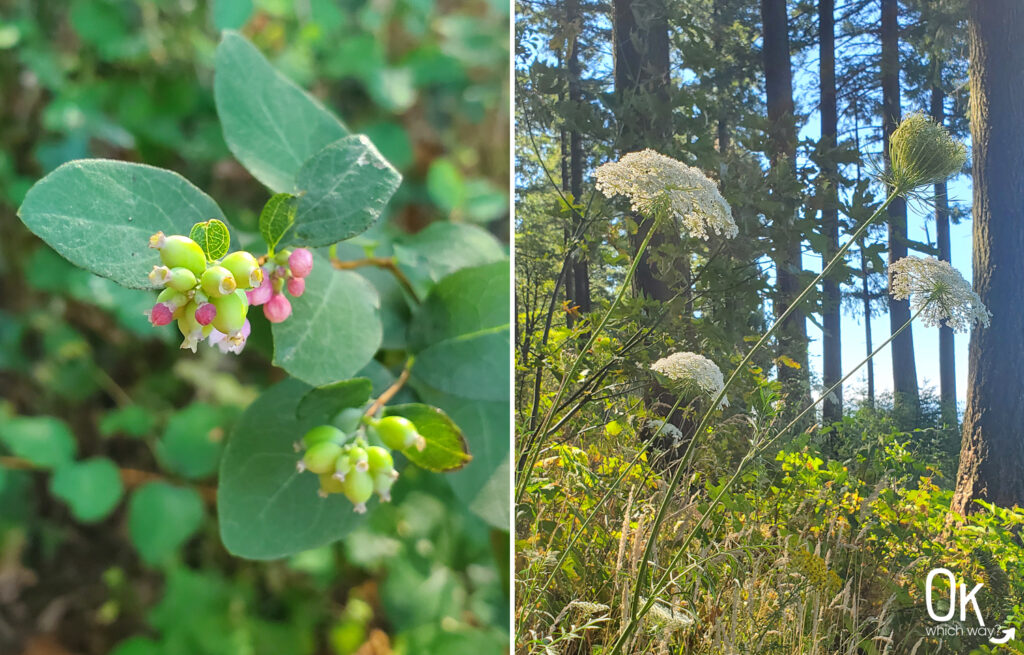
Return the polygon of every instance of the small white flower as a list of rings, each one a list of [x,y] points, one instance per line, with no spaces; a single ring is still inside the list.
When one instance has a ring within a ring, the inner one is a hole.
[[[909,298],[913,312],[923,309],[921,316],[925,326],[938,327],[944,323],[955,332],[967,332],[975,322],[988,327],[991,316],[979,297],[959,272],[946,262],[933,258],[904,257],[891,265],[892,279],[890,293],[895,299],[904,300]]]
[[[724,387],[724,377],[718,366],[711,360],[701,355],[690,352],[678,352],[658,360],[651,365],[651,370],[664,376],[673,381],[694,386],[712,397],[717,396]],[[723,396],[720,406],[728,406],[728,400]]]
[[[649,149],[638,152],[628,153],[618,161],[602,164],[596,171],[596,187],[607,197],[623,195],[629,198],[634,211],[649,215],[665,202],[674,218],[679,220],[690,235],[707,240],[710,231],[731,238],[737,235],[738,229],[732,217],[730,206],[720,193],[715,183],[700,170]]]
[[[667,634],[673,634],[684,631],[695,624],[695,619],[693,615],[682,608],[660,599],[655,600],[645,618],[649,628]],[[641,597],[641,602],[646,604],[647,600]]]
[[[568,608],[577,610],[587,616],[606,613],[610,609],[608,605],[578,600],[574,600],[569,603]]]

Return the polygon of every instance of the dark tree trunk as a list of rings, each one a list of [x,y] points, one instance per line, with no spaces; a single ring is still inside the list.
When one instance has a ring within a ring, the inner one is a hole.
[[[662,0],[613,0],[614,79],[618,106],[619,151],[625,153],[649,147],[662,152],[672,141],[668,24],[666,8]],[[667,271],[658,271],[650,254],[660,251],[681,252],[681,238],[676,230],[663,229],[653,236],[647,251],[642,255],[634,276],[634,284],[638,293],[652,299],[665,302],[673,298],[678,290],[666,283]],[[638,216],[639,230],[633,237],[633,246],[638,249],[651,227],[651,221]]]
[[[948,425],[957,426],[954,335],[950,327],[942,325],[939,330],[940,399],[943,422]],[[939,260],[951,262],[950,228],[947,189],[947,185],[945,181],[934,185],[936,230]],[[939,125],[944,122],[944,102],[945,96],[937,78],[931,90],[930,111],[932,117]]]
[[[838,119],[835,74],[834,29],[834,0],[819,0],[819,37],[821,140],[827,149],[834,149],[837,144]],[[826,390],[842,378],[841,319],[841,301],[839,280],[834,276],[830,276],[823,281],[823,307],[822,311],[823,337],[823,383]],[[824,179],[824,204],[822,210],[822,230],[827,240],[827,248],[823,260],[830,261],[839,248],[838,182],[834,165],[828,155],[821,174]],[[823,401],[823,422],[828,424],[841,420],[843,412],[842,387],[838,387],[832,396]]]
[[[769,153],[775,184],[773,195],[783,207],[778,216],[768,217],[773,222],[774,258],[777,281],[773,305],[777,317],[784,313],[802,290],[800,276],[802,270],[801,233],[795,226],[796,202],[791,193],[796,174],[795,155],[797,139],[795,123],[786,0],[761,0],[766,97],[769,126]],[[797,369],[780,361],[778,372],[785,391],[798,400],[808,397],[809,387],[806,322],[804,312],[796,311],[778,328],[778,354],[780,358],[787,357],[797,364]]]
[[[863,308],[865,320],[865,346],[866,356],[870,356],[874,349],[873,344],[871,322],[872,313],[869,280],[870,272],[868,266],[868,261],[864,249],[864,240],[861,244],[861,272]],[[873,358],[869,358],[866,365],[867,373],[867,401],[868,407],[875,407],[875,386]]]
[[[900,90],[898,0],[881,0],[881,80],[883,99],[883,141],[886,171],[892,170],[889,158],[889,140],[901,119]],[[919,398],[913,341],[912,326],[908,326],[891,344],[894,398],[898,422],[907,429],[916,421],[919,409]],[[907,256],[907,216],[905,199],[897,198],[890,205],[888,211],[888,234],[889,246],[888,261],[890,265]],[[911,317],[909,301],[893,299],[890,295],[889,302],[890,326],[892,334],[901,328]]]
[[[1021,284],[1024,274],[1024,168],[1024,50],[1020,43],[1024,30],[1024,5],[1018,0],[972,0],[969,5],[971,128],[973,151],[973,277],[975,290],[993,314],[989,328],[976,328],[972,333],[969,352],[969,374],[960,463],[952,509],[963,514],[979,508],[972,500],[981,499],[1006,507],[1024,505],[1024,434],[1024,347],[1020,336],[1024,333],[1024,289]]]
[[[563,230],[563,237],[565,256],[570,258],[567,271],[564,276],[565,298],[567,305],[572,306],[575,295],[574,283],[575,279],[572,272],[571,257],[571,252],[575,247],[573,232],[573,226],[574,220],[570,220]],[[560,131],[560,157],[561,189],[564,195],[570,192],[569,157],[569,132],[563,127]],[[575,320],[572,312],[566,312],[566,324],[569,329],[573,328]]]
[[[582,26],[582,16],[580,10],[579,0],[566,0],[567,22],[570,33],[567,63],[569,103],[578,117],[582,101],[581,68],[578,47],[578,39]],[[573,262],[573,280],[574,302],[582,313],[591,312],[591,305],[589,275],[589,262],[583,237],[582,218],[579,212],[574,210],[573,230],[579,236],[580,244]],[[569,188],[574,204],[579,204],[582,198],[583,160],[582,135],[574,125],[569,133]]]

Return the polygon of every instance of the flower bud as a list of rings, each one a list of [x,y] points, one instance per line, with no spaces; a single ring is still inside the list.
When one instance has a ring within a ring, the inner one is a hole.
[[[213,321],[216,316],[217,312],[216,306],[212,303],[207,302],[202,304],[198,305],[195,315],[196,322],[203,326],[207,326]]]
[[[354,469],[345,479],[343,483],[343,491],[347,498],[353,503],[355,512],[361,514],[366,512],[366,503],[372,496],[374,489],[374,481],[372,476],[368,472]]]
[[[287,280],[286,286],[288,293],[294,297],[299,297],[304,293],[305,287],[305,279],[294,277]]]
[[[942,182],[962,169],[966,159],[966,149],[964,145],[954,140],[943,126],[933,121],[922,113],[916,112],[905,118],[890,137],[889,149],[891,166],[891,183],[898,193],[904,194],[916,188]]]
[[[332,476],[337,480],[343,482],[353,469],[353,465],[350,453],[346,452],[341,455],[335,462],[335,472]]]
[[[394,463],[393,458],[389,450],[378,446],[371,446],[366,449],[369,469],[371,473],[389,473],[394,470]]]
[[[171,278],[171,269],[165,266],[154,266],[148,277],[149,281],[157,288],[163,288],[167,286]]]
[[[319,475],[320,485],[319,495],[325,498],[330,494],[338,494],[344,492],[344,486],[342,482],[331,475]]]
[[[186,292],[191,290],[196,287],[197,279],[194,273],[187,268],[181,267],[177,267],[169,270],[169,279],[166,283],[167,287],[182,292]]]
[[[167,325],[174,320],[174,310],[168,303],[157,302],[149,313],[149,317],[150,321],[153,326],[160,326]]]
[[[183,267],[188,269],[197,276],[201,275],[206,268],[207,261],[205,254],[200,246],[189,238],[181,235],[165,236],[163,232],[158,232],[150,238],[149,246],[159,250],[163,263],[170,268]]]
[[[350,449],[348,453],[353,469],[357,471],[365,472],[369,470],[369,457],[367,451],[361,447],[357,446]]]
[[[378,420],[374,426],[377,434],[383,443],[390,448],[396,450],[404,450],[415,445],[418,450],[422,450],[426,443],[418,433],[414,424],[406,418],[399,416],[389,416]]]
[[[177,322],[179,330],[184,339],[180,347],[183,349],[188,349],[195,353],[199,342],[208,333],[207,330],[212,331],[212,327],[205,327],[199,324],[195,317],[195,312],[198,309],[194,302],[189,302],[183,309],[183,311]]]
[[[335,470],[335,465],[336,461],[343,451],[342,446],[332,442],[322,442],[309,448],[304,455],[298,466],[299,470],[308,470],[319,475],[326,474],[333,474]]]
[[[283,277],[278,275],[276,271],[271,278],[271,287],[274,294],[278,294],[282,293],[285,287],[286,281]],[[279,271],[282,269],[278,269]]]
[[[263,272],[254,256],[247,251],[237,251],[229,254],[222,260],[221,265],[232,273],[239,287],[246,289],[258,287],[263,280]]]
[[[203,273],[201,279],[202,290],[211,298],[215,298],[231,294],[236,290],[237,286],[236,280],[229,270],[221,266],[212,266]]]
[[[363,413],[362,409],[353,407],[341,411],[334,419],[334,424],[347,433],[352,433],[356,431],[362,422]]]
[[[282,293],[276,293],[271,298],[263,307],[264,315],[271,323],[280,323],[287,319],[291,314],[292,310],[291,305],[287,298]]]
[[[332,442],[341,445],[346,441],[347,437],[345,433],[339,429],[331,425],[321,425],[311,429],[302,437],[302,442],[305,447],[309,448],[320,443]]]
[[[304,278],[310,274],[313,266],[313,255],[308,249],[302,248],[297,248],[288,256],[288,265],[292,275],[297,278]]]
[[[250,305],[255,306],[263,305],[271,299],[273,292],[270,275],[263,276],[260,284],[256,287],[246,292]]]
[[[184,294],[173,289],[168,288],[161,292],[157,298],[157,302],[167,304],[175,313],[177,319],[179,310],[189,303],[189,298]]]
[[[393,469],[391,473],[379,473],[373,474],[374,490],[379,496],[382,502],[391,502],[391,489],[398,475]]]
[[[212,321],[213,327],[229,336],[242,329],[246,319],[248,308],[248,301],[244,291],[236,290],[235,292],[210,300],[216,308],[216,314]]]
[[[277,252],[274,257],[273,262],[278,265],[283,266],[287,265],[289,259],[291,254],[290,250],[285,249]]]

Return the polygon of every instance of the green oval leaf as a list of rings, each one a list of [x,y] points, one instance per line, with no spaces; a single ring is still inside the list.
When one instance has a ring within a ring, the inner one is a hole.
[[[297,380],[289,379],[272,387],[258,398],[240,417],[231,433],[221,464],[218,492],[218,513],[222,541],[228,550],[236,556],[252,559],[274,559],[327,544],[343,537],[359,523],[360,515],[354,513],[350,502],[341,495],[332,495],[325,500],[317,496],[319,483],[315,475],[297,473],[296,466],[299,456],[292,447],[309,429],[320,423],[316,419],[297,419],[297,407],[310,388]]]
[[[407,236],[395,243],[395,252],[401,266],[415,271],[434,282],[460,269],[505,260],[507,255],[503,246],[489,231],[474,225],[439,220],[413,235]]]
[[[206,254],[208,260],[218,260],[225,256],[229,250],[230,240],[230,234],[227,227],[222,221],[214,219],[194,224],[189,235],[192,240],[199,244]]]
[[[381,344],[382,328],[378,313],[379,299],[373,287],[362,277],[352,272],[334,270],[325,258],[316,255],[313,270],[306,280],[306,290],[301,297],[291,299],[293,314],[288,320],[273,325],[274,347],[274,363],[295,377],[315,387],[353,376],[371,360]]]
[[[217,407],[204,403],[196,402],[173,415],[168,422],[162,438],[157,445],[157,455],[163,467],[186,478],[197,479],[207,477],[216,471],[223,446],[224,436],[224,413]]]
[[[212,218],[224,219],[223,214],[214,201],[177,173],[140,164],[108,160],[91,159],[74,161],[62,165],[33,186],[19,209],[18,215],[27,227],[60,254],[77,266],[130,288],[151,289],[147,276],[153,266],[160,263],[158,251],[148,247],[149,237],[160,230],[168,234],[188,234],[194,223]]]
[[[313,389],[302,398],[297,409],[297,417],[301,419],[310,419],[322,422],[328,422],[344,409],[363,406],[369,399],[372,392],[372,382],[367,378],[355,378],[349,380],[345,380],[322,386]]]
[[[504,260],[481,266],[462,269],[444,278],[434,287],[414,316],[409,328],[409,347],[416,355],[412,371],[416,378],[439,391],[470,399],[507,402],[509,395],[509,292],[510,274],[508,261]]]
[[[131,539],[143,561],[151,565],[161,564],[199,529],[204,513],[203,501],[198,492],[192,488],[178,487],[162,481],[145,483],[134,492],[129,502],[128,528]]]
[[[261,211],[259,219],[259,230],[270,252],[274,251],[281,240],[294,223],[297,209],[294,196],[287,193],[278,193],[270,198]]]
[[[17,417],[0,422],[0,441],[16,456],[27,460],[37,467],[46,468],[54,468],[71,461],[75,454],[77,444],[69,428],[60,420],[52,417],[41,416],[39,417]]]
[[[124,490],[123,483],[117,466],[110,459],[98,457],[76,462],[68,463],[58,468],[50,480],[50,490],[52,494],[66,502],[75,518],[83,523],[92,523],[103,519],[111,513],[122,497]]]
[[[401,416],[412,422],[421,436],[426,440],[426,446],[422,452],[413,447],[402,451],[411,462],[427,470],[438,472],[454,471],[463,467],[472,459],[465,439],[460,429],[445,412],[436,407],[418,403],[386,406],[382,414],[386,416]]]
[[[349,131],[321,102],[276,71],[258,49],[237,32],[225,31],[216,51],[214,87],[216,104],[226,143],[233,154],[260,182],[276,192],[293,192],[295,175],[308,159],[327,145],[347,135]]]
[[[401,176],[364,135],[351,135],[343,138],[323,148],[303,164],[296,177],[296,187],[303,192],[299,199],[293,230],[285,241],[289,244],[314,247],[328,245],[351,238],[363,232],[377,221],[390,198],[401,184]]]

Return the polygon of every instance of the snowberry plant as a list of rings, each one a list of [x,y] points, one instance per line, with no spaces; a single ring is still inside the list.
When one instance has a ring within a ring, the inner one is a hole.
[[[256,321],[268,321],[273,339],[273,362],[290,376],[258,397],[237,421],[222,456],[217,497],[221,538],[232,553],[254,559],[277,558],[343,538],[376,502],[388,502],[407,465],[447,474],[455,495],[495,527],[508,530],[509,263],[503,245],[478,226],[441,221],[412,236],[378,224],[402,177],[366,137],[354,134],[319,101],[276,71],[255,46],[235,32],[226,32],[216,51],[214,92],[225,140],[233,154],[270,192],[258,219],[258,235],[234,227],[213,199],[174,172],[135,163],[96,159],[67,162],[36,183],[18,212],[25,225],[71,263],[130,288],[151,290],[153,303],[148,315],[154,330],[180,332],[182,348],[196,353],[204,341],[226,356],[242,353]]]

